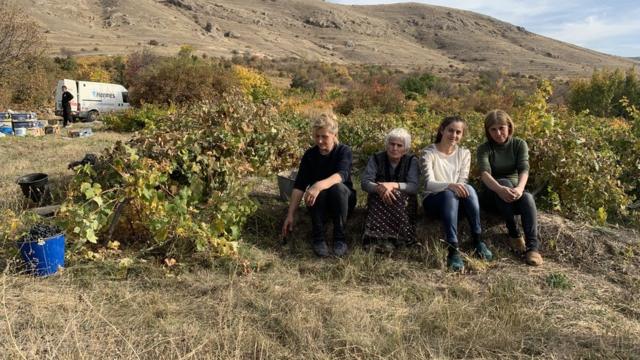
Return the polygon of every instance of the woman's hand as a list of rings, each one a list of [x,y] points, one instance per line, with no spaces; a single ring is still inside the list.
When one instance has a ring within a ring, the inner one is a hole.
[[[450,190],[457,196],[460,198],[466,198],[469,196],[469,192],[464,184],[455,183],[451,183],[446,187]]]
[[[514,201],[520,199],[522,196],[524,192],[524,189],[519,187],[514,187],[516,188],[511,189],[513,194],[515,197]]]
[[[377,183],[376,191],[386,205],[392,205],[397,199],[394,193],[395,188],[397,183],[387,182]]]
[[[282,236],[285,237],[291,232],[293,231],[293,227],[295,220],[294,221],[294,216],[290,214],[287,214],[287,216],[284,222],[282,229]]]
[[[315,203],[317,197],[322,190],[318,185],[316,182],[315,184],[308,188],[304,194],[304,200],[307,207],[312,207]]]
[[[522,193],[519,193],[513,188],[502,186],[498,192],[497,193],[500,198],[504,201],[508,203],[509,203],[513,202],[520,198],[521,194]]]
[[[380,182],[378,183],[377,184],[377,191],[380,196],[381,194],[382,193],[386,193],[384,192],[392,191],[398,187],[397,184],[398,183],[390,182]]]

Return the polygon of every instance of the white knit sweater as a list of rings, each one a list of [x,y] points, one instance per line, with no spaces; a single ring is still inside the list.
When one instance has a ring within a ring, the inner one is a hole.
[[[455,149],[452,154],[447,155],[437,150],[435,144],[431,144],[420,152],[420,165],[425,178],[425,197],[431,194],[440,192],[446,190],[449,183],[466,183],[469,175],[470,163],[470,151],[465,148],[461,148],[456,145]]]

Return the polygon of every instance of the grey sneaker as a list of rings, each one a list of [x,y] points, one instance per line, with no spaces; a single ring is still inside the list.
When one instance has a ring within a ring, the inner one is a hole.
[[[334,245],[334,254],[339,257],[340,257],[344,256],[347,252],[348,251],[348,247],[346,243],[343,241],[336,241]]]
[[[314,241],[313,244],[313,250],[316,255],[320,257],[328,257],[329,255],[329,249],[325,241]]]

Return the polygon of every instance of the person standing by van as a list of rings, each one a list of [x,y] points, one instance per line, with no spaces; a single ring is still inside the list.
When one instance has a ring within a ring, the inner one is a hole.
[[[70,102],[74,97],[67,89],[67,87],[63,85],[62,88],[62,99],[61,101],[63,117],[63,126],[66,128],[71,120],[71,107]]]

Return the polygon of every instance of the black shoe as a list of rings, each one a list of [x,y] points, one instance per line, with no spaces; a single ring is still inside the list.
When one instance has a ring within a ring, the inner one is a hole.
[[[348,245],[343,241],[336,241],[334,245],[334,253],[337,257],[341,257],[345,255],[347,253],[348,249]]]
[[[316,255],[320,257],[328,257],[329,255],[329,249],[325,241],[316,241],[314,242],[313,243],[313,250]]]
[[[362,247],[364,251],[369,251],[373,249],[374,248],[373,243],[370,237],[365,236],[362,240]]]

